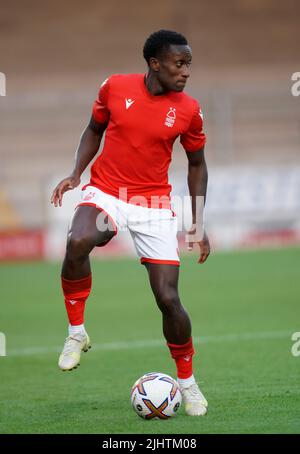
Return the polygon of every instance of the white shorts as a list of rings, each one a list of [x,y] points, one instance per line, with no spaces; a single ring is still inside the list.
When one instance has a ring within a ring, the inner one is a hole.
[[[171,209],[151,208],[135,205],[131,203],[127,203],[102,191],[94,186],[88,185],[82,190],[82,199],[78,206],[96,206],[103,215],[98,216],[97,223],[97,229],[105,231],[108,227],[101,222],[107,215],[114,227],[115,235],[119,231],[129,230],[135,246],[136,251],[142,263],[146,262],[176,265],[180,265],[177,236],[178,224],[177,218],[175,214]]]

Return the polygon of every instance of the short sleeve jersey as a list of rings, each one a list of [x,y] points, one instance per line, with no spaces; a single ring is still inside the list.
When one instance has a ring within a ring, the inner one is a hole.
[[[151,198],[169,197],[172,188],[168,181],[168,171],[171,160],[174,141],[180,136],[180,141],[187,152],[195,152],[204,146],[206,139],[203,129],[203,123],[202,114],[198,102],[183,92],[169,92],[162,95],[154,96],[148,90],[145,84],[145,74],[131,74],[129,75],[114,75],[104,81],[100,89],[99,94],[93,105],[93,118],[99,123],[107,123],[104,145],[102,152],[93,164],[91,171],[91,184],[111,195],[120,198],[120,189],[123,198],[125,193],[128,201],[133,197],[142,196],[151,204]]]

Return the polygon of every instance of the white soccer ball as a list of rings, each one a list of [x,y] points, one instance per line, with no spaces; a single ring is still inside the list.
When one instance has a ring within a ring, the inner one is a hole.
[[[145,419],[167,419],[176,415],[182,400],[182,396],[177,382],[171,377],[163,373],[153,372],[144,375],[135,382],[131,390],[131,403],[136,413],[141,417]]]

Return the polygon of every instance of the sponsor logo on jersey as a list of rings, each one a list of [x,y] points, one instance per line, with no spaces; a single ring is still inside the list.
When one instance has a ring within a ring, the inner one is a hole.
[[[166,117],[164,125],[168,127],[173,127],[176,119],[176,108],[170,107]]]
[[[125,98],[126,108],[126,109],[130,109],[129,108],[135,101],[129,98]]]

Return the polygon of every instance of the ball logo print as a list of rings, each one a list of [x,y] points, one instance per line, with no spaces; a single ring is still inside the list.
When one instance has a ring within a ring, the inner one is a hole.
[[[151,401],[147,399],[143,399],[143,402],[149,410],[151,412],[146,415],[145,414],[145,419],[152,419],[156,418],[163,419],[167,419],[170,417],[163,413],[163,412],[166,408],[168,405],[168,398],[166,398],[164,402],[158,407],[155,406]]]
[[[146,392],[144,387],[143,385],[145,382],[155,380],[157,377],[157,375],[151,375],[143,377],[139,380],[139,381],[137,385],[138,390],[140,394],[146,396]]]
[[[170,377],[165,376],[163,377],[161,377],[160,380],[163,381],[170,383],[172,386],[172,388],[170,392],[170,397],[171,401],[175,398],[176,394],[179,389],[179,387],[175,380],[168,378]]]
[[[136,381],[131,390],[131,403],[135,412],[141,417],[148,420],[153,419],[168,419],[171,417],[175,416],[181,404],[182,398],[178,384],[173,378],[168,375],[161,373],[149,373],[146,374]]]

